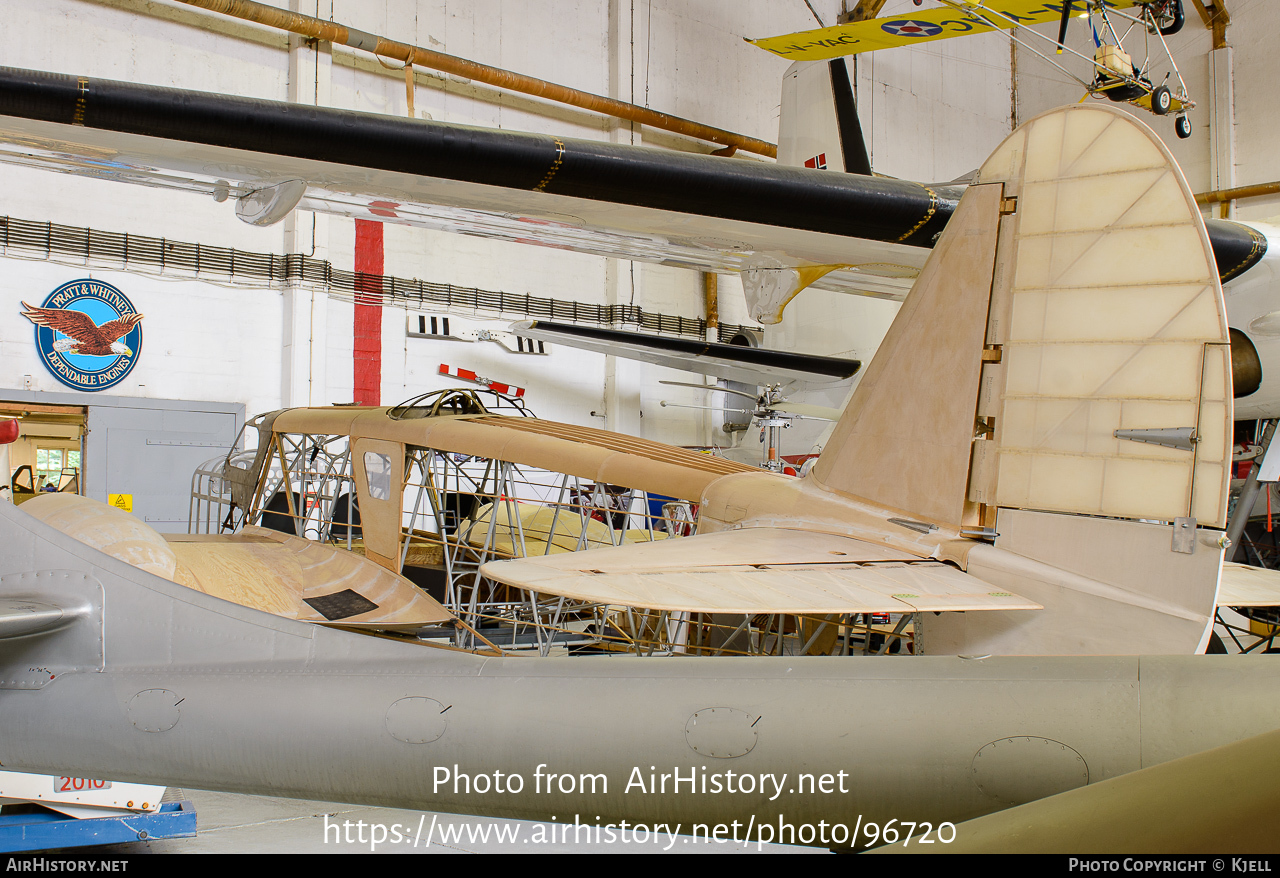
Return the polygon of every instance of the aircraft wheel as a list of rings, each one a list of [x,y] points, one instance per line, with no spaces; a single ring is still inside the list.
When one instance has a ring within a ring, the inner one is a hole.
[[[1172,96],[1170,91],[1167,86],[1162,85],[1153,90],[1151,97],[1151,107],[1154,114],[1162,116],[1167,114],[1170,110],[1172,106]]]
[[[1212,655],[1217,654],[1227,654],[1227,650],[1224,643],[1216,632],[1213,632],[1207,645],[1206,654]]]
[[[1165,0],[1163,6],[1156,11],[1155,16],[1156,25],[1161,35],[1170,36],[1180,32],[1185,22],[1185,15],[1182,0]]]
[[[1190,137],[1192,132],[1192,124],[1186,116],[1178,116],[1175,120],[1175,132],[1180,139],[1186,139]]]

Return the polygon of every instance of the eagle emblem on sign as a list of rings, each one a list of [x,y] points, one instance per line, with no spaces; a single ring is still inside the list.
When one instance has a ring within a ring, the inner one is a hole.
[[[64,284],[48,296],[39,308],[22,301],[22,315],[35,324],[37,349],[45,366],[60,382],[76,389],[94,391],[105,389],[119,382],[130,372],[141,350],[142,336],[141,322],[145,318],[120,291],[112,285],[92,279],[83,279]]]
[[[51,328],[61,337],[54,340],[53,349],[57,352],[99,357],[123,355],[132,355],[133,351],[119,339],[129,333],[145,317],[140,313],[132,313],[98,326],[88,314],[76,310],[52,308],[39,308],[28,305],[24,300],[22,314],[37,325]]]

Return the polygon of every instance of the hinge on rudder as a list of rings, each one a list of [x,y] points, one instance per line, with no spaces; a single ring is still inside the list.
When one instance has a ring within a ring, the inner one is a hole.
[[[1193,517],[1179,517],[1174,519],[1171,550],[1176,553],[1187,554],[1194,554],[1197,520]]]
[[[972,453],[967,498],[969,502],[984,505],[995,505],[995,488],[997,472],[996,442],[987,438],[979,438],[972,443]]]

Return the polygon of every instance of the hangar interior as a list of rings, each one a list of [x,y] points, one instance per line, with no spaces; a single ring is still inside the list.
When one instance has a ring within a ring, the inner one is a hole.
[[[283,407],[353,401],[357,342],[353,293],[336,283],[282,282],[233,268],[226,248],[251,256],[297,254],[320,261],[333,272],[360,272],[356,220],[298,211],[272,227],[256,228],[238,220],[229,203],[8,166],[5,250],[8,309],[77,275],[122,282],[146,319],[153,350],[115,391],[131,397],[237,402],[253,413]],[[631,305],[647,313],[706,320],[704,282],[697,272],[440,233],[386,221],[369,233],[378,274],[490,294],[461,296],[461,308],[385,305],[371,329],[382,343],[370,400],[388,404],[453,383],[438,371],[443,363],[528,390],[530,404],[545,418],[595,425],[679,445],[721,445],[732,439],[699,410],[659,406],[659,401],[705,406],[706,393],[657,385],[660,379],[688,380],[690,375],[556,346],[547,357],[520,357],[496,345],[443,343],[408,335],[408,314],[449,314],[493,330],[531,315],[504,304],[521,296],[604,306]],[[546,10],[526,4],[336,3],[296,10],[398,40],[774,142],[778,135],[780,83],[789,64],[743,41],[743,37],[835,24],[841,4],[745,4],[728,11],[713,4],[586,3]],[[57,2],[13,7],[11,66],[401,115],[408,111],[403,66],[345,46],[311,45],[287,33],[179,4]],[[909,180],[948,181],[970,173],[1018,121],[1080,97],[1076,84],[999,33],[862,56],[855,66],[857,105],[874,172]],[[1170,43],[1188,87],[1198,98],[1190,140],[1167,139],[1195,193],[1274,180],[1267,46],[1264,4],[1243,3],[1232,13],[1229,45],[1221,50],[1196,16]],[[413,75],[414,112],[421,118],[705,153],[711,144],[419,68]],[[763,329],[767,347],[869,359],[897,305],[812,290],[796,299],[782,326]],[[0,387],[55,392],[63,386],[34,359],[26,320],[8,321],[0,361]],[[113,235],[209,248],[211,267],[135,257]],[[737,277],[722,275],[715,316],[724,324],[749,325]],[[1275,214],[1275,196],[1224,203],[1221,209],[1243,218],[1264,219]],[[805,453],[817,438],[796,430],[787,452]],[[889,2],[885,16],[911,10]]]
[[[238,220],[230,202],[6,166],[5,291],[9,311],[75,277],[97,277],[124,289],[147,319],[148,351],[115,393],[128,397],[240,403],[249,414],[291,406],[360,401],[388,404],[459,382],[439,373],[442,363],[527,390],[527,401],[542,418],[597,426],[678,445],[751,445],[756,433],[724,434],[714,412],[659,404],[708,405],[706,392],[658,385],[659,380],[691,381],[691,374],[554,345],[546,356],[520,356],[496,344],[445,342],[407,332],[410,314],[450,315],[467,328],[502,330],[512,321],[541,316],[519,310],[520,297],[639,309],[650,316],[707,320],[705,283],[699,272],[469,237],[382,221],[360,238],[356,219],[296,210],[278,224],[259,229]],[[575,3],[550,10],[524,4],[331,3],[295,10],[397,40],[774,142],[778,136],[780,85],[789,64],[742,39],[833,24],[847,11],[840,3],[738,4],[731,12],[714,3]],[[404,66],[343,45],[314,44],[274,29],[177,3],[69,2],[13,7],[10,66],[400,115],[408,113]],[[949,181],[970,173],[1019,121],[1080,98],[1080,88],[1040,58],[996,33],[858,56],[854,76],[857,108],[874,172],[915,181]],[[1196,193],[1277,179],[1266,83],[1272,80],[1265,4],[1244,3],[1231,13],[1230,39],[1224,49],[1196,17],[1169,43],[1188,88],[1198,97],[1190,140],[1166,139]],[[413,110],[418,118],[707,153],[714,145],[419,67],[413,73]],[[768,348],[869,359],[897,308],[895,303],[812,290],[796,298],[781,326],[759,327],[746,313],[738,277],[721,274],[714,318],[722,325],[756,326]],[[353,271],[453,288],[459,305],[413,304],[405,294],[357,324],[354,291],[334,276]],[[41,393],[65,389],[36,359],[27,320],[7,320],[0,352],[0,388]],[[280,280],[253,270],[252,259],[288,254],[316,260],[328,282]],[[1276,195],[1217,204],[1224,214],[1264,220],[1276,212]],[[805,454],[820,437],[812,425],[798,424],[785,435],[787,454]],[[197,246],[210,256],[167,263],[146,251],[156,239],[177,250]],[[368,365],[357,393],[356,365],[371,334],[380,343],[380,357]],[[652,331],[631,313],[613,312],[618,327]],[[906,14],[913,4],[889,2],[881,15]]]
[[[102,170],[70,162],[61,173],[11,160],[0,165],[5,203],[0,215],[0,419],[17,418],[20,437],[7,447],[8,496],[20,502],[41,491],[75,493],[127,510],[162,534],[188,532],[194,474],[236,443],[251,452],[259,434],[244,425],[260,413],[301,407],[388,406],[452,387],[505,387],[540,418],[717,454],[753,466],[768,455],[765,423],[722,411],[730,397],[710,392],[719,378],[549,341],[534,348],[511,331],[513,321],[547,320],[697,341],[749,342],[770,350],[860,360],[866,369],[901,306],[891,298],[808,288],[791,300],[780,324],[753,319],[739,274],[703,272],[662,251],[673,241],[654,238],[650,258],[628,260],[467,232],[464,219],[421,223],[392,201],[367,210],[290,211],[277,222],[255,226],[237,216],[237,197],[187,184],[131,186],[114,179],[104,154]],[[780,145],[792,63],[746,41],[874,17],[911,16],[921,10],[913,0],[520,0],[267,0],[278,9]],[[227,15],[185,0],[0,0],[8,30],[4,66],[126,82],[701,155],[724,152],[720,144],[372,52]],[[1094,66],[1083,58],[1053,55],[1057,22],[1033,25],[1050,43],[988,33],[861,54],[845,62],[873,174],[940,186],[967,181],[1018,125],[1058,106],[1079,103]],[[1186,0],[1186,24],[1166,42],[1195,106],[1185,112],[1191,135],[1175,135],[1174,121],[1122,102],[1104,101],[1150,125],[1176,159],[1206,218],[1280,223],[1280,122],[1271,88],[1280,73],[1274,42],[1280,8],[1263,0]],[[66,285],[87,280],[111,286],[144,316],[145,341],[125,374],[102,391],[75,387],[45,362],[29,312]],[[1237,403],[1236,457],[1256,455],[1271,414],[1267,366],[1280,369],[1280,317],[1257,282],[1226,302],[1231,329],[1249,337],[1261,388]],[[820,451],[831,435],[828,421],[795,419],[779,430],[780,454],[800,458]],[[840,409],[857,387],[860,375],[831,387],[796,393],[793,402]],[[1271,524],[1272,487],[1248,496]],[[1073,21],[1070,40],[1092,56],[1094,38]],[[1228,613],[1233,624],[1256,635],[1274,630]],[[771,165],[776,159],[739,148],[734,159]],[[1279,553],[1259,550],[1243,561],[1265,565]]]

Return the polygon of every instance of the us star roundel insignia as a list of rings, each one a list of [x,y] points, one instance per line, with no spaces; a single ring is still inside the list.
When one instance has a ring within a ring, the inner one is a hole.
[[[905,20],[895,20],[887,22],[881,26],[884,31],[895,36],[910,37],[933,37],[941,34],[944,29],[940,26],[927,21]]]
[[[38,308],[22,302],[22,314],[35,324],[35,339],[42,363],[58,381],[72,388],[88,391],[99,391],[116,385],[129,373],[139,358],[142,346],[142,316],[124,294],[112,285],[92,279],[80,279],[62,285],[52,292]]]

